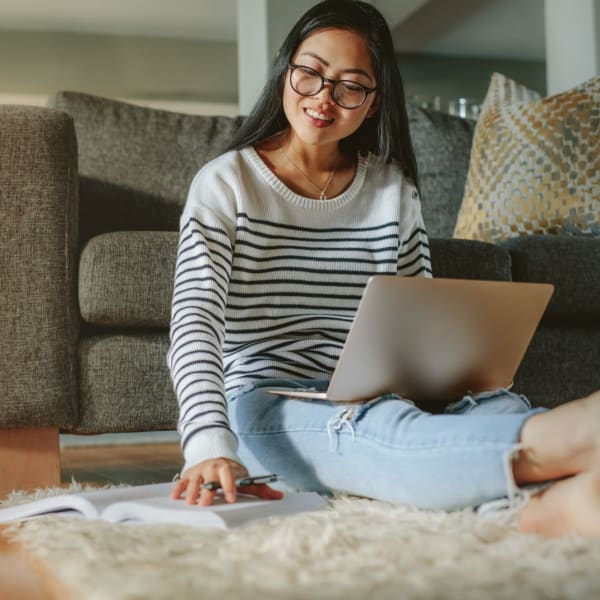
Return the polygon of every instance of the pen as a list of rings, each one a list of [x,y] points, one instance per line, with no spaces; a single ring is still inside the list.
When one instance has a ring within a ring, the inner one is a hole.
[[[235,480],[235,486],[240,487],[252,485],[264,484],[277,481],[281,479],[277,474],[266,474],[266,475],[243,477]],[[220,481],[211,481],[200,485],[201,489],[216,490],[220,489],[222,487]]]

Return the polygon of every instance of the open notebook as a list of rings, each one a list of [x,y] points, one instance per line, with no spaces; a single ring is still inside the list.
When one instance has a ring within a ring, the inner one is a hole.
[[[369,279],[328,388],[326,392],[282,388],[270,389],[270,393],[303,398],[347,402],[371,399],[386,393],[395,393],[412,401],[445,402],[457,399],[469,391],[475,393],[510,386],[554,289],[551,284],[447,279],[407,278],[391,275],[375,275]]]
[[[321,509],[327,507],[327,500],[315,492],[288,492],[279,500],[264,500],[240,493],[235,503],[227,503],[219,493],[210,507],[187,506],[183,500],[172,500],[170,496],[173,482],[137,486],[118,487],[52,496],[0,509],[0,523],[31,519],[50,515],[88,519],[99,519],[112,522],[129,523],[165,523],[204,528],[209,527],[225,529],[242,526],[254,521]]]

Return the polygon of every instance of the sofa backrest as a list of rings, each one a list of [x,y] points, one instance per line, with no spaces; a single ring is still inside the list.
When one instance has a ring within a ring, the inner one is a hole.
[[[70,113],[74,120],[78,145],[80,184],[80,244],[99,233],[122,230],[176,230],[189,185],[194,175],[206,162],[219,154],[242,122],[242,117],[192,115],[160,110],[77,92],[60,92],[51,98],[49,105]],[[409,106],[409,123],[417,160],[424,218],[430,237],[451,237],[464,188],[474,127],[471,122],[437,112]]]
[[[61,92],[51,98],[50,106],[69,112],[74,120],[78,146],[80,185],[80,243],[84,244],[90,237],[99,233],[122,230],[177,230],[181,211],[192,179],[201,166],[220,153],[241,123],[241,119],[221,116],[199,116],[154,109],[91,95],[73,92]]]
[[[410,132],[416,157],[423,216],[429,237],[445,238],[452,237],[457,216],[462,201],[469,164],[472,143],[476,122],[433,110],[424,109],[409,105],[408,110]]]

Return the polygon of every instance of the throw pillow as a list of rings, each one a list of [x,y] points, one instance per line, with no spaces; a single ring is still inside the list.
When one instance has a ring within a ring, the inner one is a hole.
[[[494,242],[513,237],[535,234],[600,234],[600,77],[596,77],[566,92],[541,99],[534,92],[499,74],[494,74],[475,131],[465,192],[454,232],[455,237]]]

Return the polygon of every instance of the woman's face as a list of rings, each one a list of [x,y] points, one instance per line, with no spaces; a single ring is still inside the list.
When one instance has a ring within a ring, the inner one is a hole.
[[[360,126],[366,117],[371,115],[377,108],[377,92],[369,94],[365,102],[356,109],[341,108],[332,98],[332,86],[327,82],[320,92],[313,96],[302,96],[290,86],[291,69],[287,71],[283,93],[283,108],[292,130],[305,144],[318,145],[336,142],[354,133]],[[343,79],[372,88],[377,87],[371,57],[365,37],[348,29],[320,29],[309,36],[301,43],[292,57],[291,64],[309,67],[324,77],[337,80]]]

